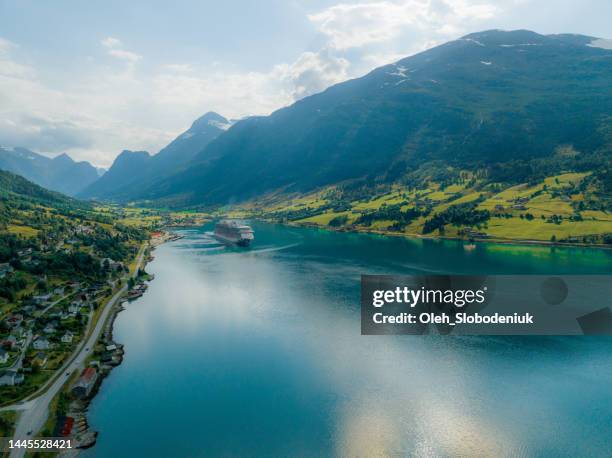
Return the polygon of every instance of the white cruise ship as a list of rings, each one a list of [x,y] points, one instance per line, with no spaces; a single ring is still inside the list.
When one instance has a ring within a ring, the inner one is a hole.
[[[249,246],[254,238],[254,233],[251,227],[234,220],[222,220],[215,225],[214,234],[216,238],[225,243],[235,244],[239,246]]]

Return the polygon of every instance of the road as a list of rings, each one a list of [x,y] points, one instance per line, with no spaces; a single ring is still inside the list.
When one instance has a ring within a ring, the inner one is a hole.
[[[69,377],[66,373],[71,374],[75,371],[81,371],[86,360],[92,353],[99,337],[114,306],[127,289],[127,283],[108,301],[88,338],[81,342],[71,357],[62,367],[52,379],[38,391],[47,389],[39,396],[24,402],[5,407],[0,410],[15,410],[21,412],[17,421],[14,440],[33,438],[44,425],[49,413],[49,405],[53,398],[58,394]],[[144,245],[139,252],[136,267],[130,276],[135,277],[141,265],[145,249]],[[25,449],[12,449],[10,458],[21,457],[25,455]],[[29,430],[33,432],[28,435]]]
[[[77,292],[75,291],[62,297],[51,303],[44,309],[40,312],[39,317],[44,315],[54,306],[64,300],[75,295]]]
[[[10,369],[15,370],[19,370],[22,366],[23,361],[28,348],[33,338],[33,334],[31,330],[28,330],[28,332],[24,343],[19,356],[11,367]]]
[[[26,339],[19,356],[14,363],[10,368],[12,370],[19,370],[22,366],[23,360],[28,348],[32,341],[33,335],[31,330],[29,330]],[[76,294],[76,292],[74,292],[64,296],[48,305],[45,309],[44,308],[38,316],[44,316],[51,308],[59,303],[64,300]]]

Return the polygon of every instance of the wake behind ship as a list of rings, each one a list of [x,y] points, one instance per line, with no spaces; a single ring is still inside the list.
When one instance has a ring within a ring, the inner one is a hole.
[[[250,245],[250,244],[254,238],[254,233],[251,227],[232,220],[222,220],[215,225],[214,234],[216,238],[225,243],[234,244],[245,247]]]

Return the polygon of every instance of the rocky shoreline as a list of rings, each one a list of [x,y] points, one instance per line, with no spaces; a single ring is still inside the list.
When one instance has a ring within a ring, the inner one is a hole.
[[[122,344],[115,343],[112,338],[112,332],[115,320],[118,314],[126,308],[122,305],[117,305],[113,311],[105,328],[104,334],[99,341],[107,348],[114,347],[110,356],[110,360],[98,365],[98,376],[95,384],[92,390],[88,396],[82,399],[71,401],[67,416],[74,418],[74,425],[79,428],[75,437],[75,446],[81,449],[88,448],[96,444],[98,432],[90,428],[87,418],[88,409],[91,402],[98,392],[104,379],[110,374],[113,368],[119,365],[123,362],[124,348]]]
[[[138,291],[142,294],[130,296],[129,292],[114,306],[105,326],[102,335],[98,341],[98,345],[102,345],[104,349],[99,360],[91,361],[89,367],[95,367],[97,371],[97,377],[91,390],[85,397],[71,401],[66,413],[66,418],[72,418],[71,426],[72,430],[70,436],[74,441],[76,448],[61,454],[59,456],[70,457],[78,455],[78,449],[85,449],[94,446],[98,436],[98,432],[90,428],[87,417],[89,406],[99,391],[104,379],[109,376],[113,368],[118,366],[122,363],[125,352],[123,344],[117,343],[113,338],[114,323],[119,313],[125,310],[125,303],[142,295],[146,287],[145,283],[154,280],[152,275],[139,280],[131,291]],[[182,236],[165,231],[154,233],[150,241],[143,268],[154,259],[151,253],[156,247],[164,243],[182,238]]]

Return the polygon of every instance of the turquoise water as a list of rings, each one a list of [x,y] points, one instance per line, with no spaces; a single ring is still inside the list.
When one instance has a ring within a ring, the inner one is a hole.
[[[612,339],[588,337],[556,338],[507,338],[415,336],[361,336],[359,317],[359,276],[363,273],[407,274],[421,272],[490,273],[612,273],[612,251],[482,244],[469,251],[460,242],[413,240],[295,228],[256,223],[256,243],[248,250],[230,249],[218,244],[209,234],[210,227],[184,231],[185,238],[158,248],[147,270],[157,275],[146,294],[120,314],[115,324],[115,339],[126,346],[125,362],[109,375],[90,408],[90,424],[100,432],[98,444],[84,455],[105,457],[142,456],[155,457],[178,456],[372,456],[390,454],[405,456],[612,456]]]

